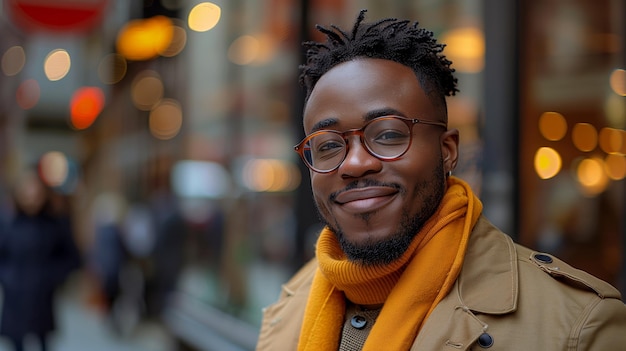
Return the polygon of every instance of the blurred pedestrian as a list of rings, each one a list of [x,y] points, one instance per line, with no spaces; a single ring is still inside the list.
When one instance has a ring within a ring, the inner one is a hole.
[[[47,337],[55,328],[54,303],[55,292],[73,270],[80,266],[80,256],[71,231],[67,215],[60,216],[58,210],[53,206],[49,190],[35,172],[29,172],[18,180],[13,193],[14,213],[9,220],[0,226],[0,283],[4,292],[4,300],[0,324],[0,335],[7,337],[13,345],[16,351],[23,351],[25,336],[32,335],[39,341],[41,351],[47,351]]]
[[[128,259],[128,254],[125,249],[122,240],[122,232],[121,223],[124,216],[126,206],[125,200],[120,194],[114,193],[103,193],[95,198],[93,212],[93,218],[95,230],[95,237],[93,246],[89,252],[90,267],[94,274],[97,281],[99,292],[102,296],[103,307],[108,314],[115,300],[118,296],[120,292],[120,273],[124,265]]]

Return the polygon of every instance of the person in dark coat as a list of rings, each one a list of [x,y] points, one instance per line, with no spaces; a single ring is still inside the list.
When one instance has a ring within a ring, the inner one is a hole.
[[[46,336],[55,330],[54,301],[55,292],[71,271],[80,266],[80,256],[71,232],[69,217],[61,216],[50,208],[49,189],[42,182],[36,173],[30,173],[21,178],[14,190],[13,197],[15,207],[14,216],[0,226],[0,284],[5,294],[0,323],[0,335],[7,337],[14,346],[16,351],[22,351],[24,347],[24,338],[28,335],[33,335],[39,340],[42,351],[47,349]]]

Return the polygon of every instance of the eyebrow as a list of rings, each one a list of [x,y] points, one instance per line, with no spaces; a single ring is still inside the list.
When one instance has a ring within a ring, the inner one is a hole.
[[[379,117],[392,115],[397,116],[406,116],[398,110],[391,108],[382,108],[377,110],[368,111],[363,117],[363,122],[368,122],[374,119]],[[315,124],[312,128],[310,132],[311,133],[319,130],[326,129],[339,123],[338,118],[328,118],[320,121]]]
[[[404,114],[394,108],[386,107],[387,108],[383,108],[370,111],[365,114],[363,119],[367,122],[379,117],[392,115],[395,116],[399,116],[406,117]]]
[[[312,133],[335,125],[339,123],[337,118],[328,118],[320,121],[313,125],[312,130],[308,133]]]

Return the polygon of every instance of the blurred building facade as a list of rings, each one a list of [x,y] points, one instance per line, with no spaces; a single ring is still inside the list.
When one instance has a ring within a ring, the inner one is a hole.
[[[193,349],[253,349],[262,308],[276,299],[281,285],[312,253],[319,225],[309,189],[308,174],[291,147],[302,138],[301,115],[303,96],[297,81],[302,40],[321,39],[313,24],[336,24],[349,29],[361,8],[368,8],[367,18],[397,17],[416,19],[447,45],[446,54],[454,63],[461,92],[449,100],[449,125],[461,131],[461,161],[455,174],[467,180],[482,197],[486,215],[515,239],[535,249],[548,251],[606,280],[626,292],[625,246],[626,106],[626,4],[620,0],[557,0],[553,1],[449,0],[383,1],[366,0],[224,0],[82,1],[4,0],[1,16],[0,153],[2,197],[22,167],[37,163],[42,177],[72,200],[77,240],[86,256],[95,250],[100,223],[118,225],[127,252],[125,266],[139,270],[145,315],[158,315],[171,330]],[[65,11],[66,17],[53,16],[54,11]]]

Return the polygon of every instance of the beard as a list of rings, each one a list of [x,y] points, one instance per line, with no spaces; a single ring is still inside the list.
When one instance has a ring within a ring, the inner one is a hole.
[[[369,240],[359,243],[355,243],[348,240],[343,230],[335,220],[334,226],[322,216],[319,217],[329,229],[334,233],[338,240],[341,248],[349,261],[366,266],[388,265],[401,257],[406,251],[415,237],[437,210],[445,192],[445,176],[443,170],[443,162],[439,162],[439,166],[434,169],[430,178],[416,185],[413,192],[417,198],[421,199],[423,205],[417,214],[411,215],[406,207],[402,210],[401,220],[395,232],[380,240]],[[372,214],[366,214],[366,218]]]

